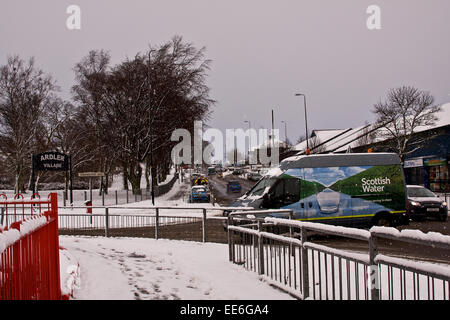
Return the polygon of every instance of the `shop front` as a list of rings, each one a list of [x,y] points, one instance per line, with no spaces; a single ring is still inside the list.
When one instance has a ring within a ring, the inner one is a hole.
[[[446,157],[432,158],[424,160],[424,165],[426,169],[429,179],[429,189],[435,192],[441,193],[445,193],[450,192],[449,177],[449,156]]]
[[[404,164],[405,179],[407,184],[424,186],[437,193],[450,193],[449,170],[450,156],[448,156],[407,159]]]

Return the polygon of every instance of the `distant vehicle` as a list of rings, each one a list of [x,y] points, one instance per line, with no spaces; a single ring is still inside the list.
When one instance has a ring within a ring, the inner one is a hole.
[[[291,209],[295,220],[316,222],[356,227],[369,225],[394,226],[409,223],[406,201],[406,190],[400,158],[395,153],[356,153],[352,154],[332,154],[296,156],[284,159],[278,167],[270,169],[248,192],[229,205],[233,207],[252,207],[256,209]],[[287,218],[286,214],[271,213],[271,217]],[[224,216],[229,212],[224,211]]]
[[[208,185],[209,183],[208,179],[206,177],[200,176],[198,177],[194,179],[193,180],[192,186],[193,185]]]
[[[257,181],[261,179],[262,177],[262,175],[260,173],[256,172],[251,172],[247,174],[247,179],[253,181]]]
[[[235,180],[230,180],[232,181],[228,181],[227,186],[227,192],[241,192],[242,188],[240,182]]]
[[[244,173],[244,170],[240,168],[235,168],[232,173],[234,175],[240,175]]]
[[[194,183],[197,179],[198,178],[202,176],[198,173],[191,173],[191,185],[194,185]]]
[[[422,220],[428,218],[433,218],[437,219],[441,221],[448,221],[448,204],[431,191],[423,186],[415,185],[407,185],[408,205],[409,214],[411,219],[416,220]]]
[[[217,171],[215,167],[209,167],[208,170],[208,175],[211,175],[216,174],[216,170]]]
[[[191,189],[190,199],[189,199],[191,203],[196,202],[210,202],[210,193],[207,187],[205,186],[193,186]]]

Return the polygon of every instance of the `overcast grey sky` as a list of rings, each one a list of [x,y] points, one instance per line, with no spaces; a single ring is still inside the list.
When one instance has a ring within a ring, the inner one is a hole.
[[[149,44],[157,45],[169,40],[175,35],[179,35],[199,48],[206,46],[206,57],[213,60],[208,83],[212,90],[211,95],[217,102],[209,125],[218,129],[248,127],[244,120],[250,120],[254,128],[271,127],[271,108],[275,113],[275,123],[284,139],[284,128],[280,121],[287,121],[288,136],[293,141],[304,132],[303,102],[293,94],[299,91],[307,95],[309,129],[345,128],[354,127],[373,120],[372,105],[384,97],[389,88],[404,85],[410,85],[432,92],[438,104],[450,102],[450,0],[303,0],[171,0],[108,0],[42,0],[36,1],[0,0],[0,64],[4,64],[8,55],[17,53],[24,58],[35,56],[37,65],[54,76],[67,98],[74,80],[72,66],[92,49],[107,49],[115,63],[146,50]],[[70,30],[66,27],[67,7],[74,4],[81,8],[81,30]],[[369,30],[365,24],[370,15],[366,11],[369,5],[378,5],[381,10],[381,30]]]

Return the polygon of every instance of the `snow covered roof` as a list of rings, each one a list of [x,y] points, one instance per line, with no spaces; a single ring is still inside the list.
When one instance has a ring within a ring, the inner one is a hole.
[[[357,141],[361,135],[363,135],[366,129],[367,129],[371,126],[367,124],[349,130],[345,132],[341,135],[336,137],[323,145],[321,148],[329,152],[333,152],[339,150],[343,148],[347,149],[349,145],[353,144],[357,144]]]
[[[437,128],[445,126],[450,125],[450,103],[446,103],[441,106],[442,110],[438,113],[435,115],[439,118],[433,126],[421,126],[416,128],[415,132],[420,132],[435,128]]]
[[[313,138],[314,139],[318,139],[322,143],[327,141],[341,134],[350,129],[320,129],[318,130],[313,130],[311,137],[308,142],[311,142]],[[293,150],[296,150],[301,151],[306,149],[307,145],[307,144],[306,140],[301,142],[293,147]]]
[[[338,153],[347,151],[349,149],[354,148],[360,145],[359,138],[363,136],[366,131],[371,129],[373,125],[366,124],[352,129],[320,130],[314,130],[313,132],[320,142],[320,148],[322,152],[334,152]],[[415,129],[416,133],[445,126],[450,125],[450,103],[446,103],[441,106],[442,110],[437,115],[438,119],[433,126],[420,126]],[[295,146],[294,150],[299,151],[298,154],[303,154],[307,147],[306,140]],[[375,132],[375,142],[379,142],[383,140],[384,135],[383,132],[387,129],[381,128]],[[314,137],[310,137],[309,142],[310,146],[312,145]]]
[[[343,147],[347,148],[350,143],[364,133],[365,128],[369,127],[369,125],[364,125],[353,129],[351,128],[336,130],[316,130],[313,132],[318,132],[319,135],[313,136],[309,139],[309,143],[310,149],[314,142],[323,152],[332,152],[336,149]],[[303,142],[295,146],[295,150],[299,150],[299,154],[303,154],[307,145],[305,140]],[[319,140],[313,141],[318,138]],[[316,143],[319,142],[319,144]]]
[[[258,149],[267,148],[271,148],[272,144],[272,139],[270,138],[268,138],[263,141],[263,142],[256,146],[252,146],[251,150],[253,151]],[[286,142],[275,138],[273,140],[274,145],[279,147],[281,148],[285,148],[286,146]]]

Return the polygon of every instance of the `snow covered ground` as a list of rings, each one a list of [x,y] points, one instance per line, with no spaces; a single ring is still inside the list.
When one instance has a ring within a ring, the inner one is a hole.
[[[174,215],[181,216],[185,215],[201,217],[202,215],[202,211],[194,208],[205,207],[210,207],[219,206],[216,204],[214,205],[210,203],[187,203],[187,195],[190,190],[189,179],[185,179],[185,181],[181,183],[177,181],[169,192],[155,198],[155,206],[162,207],[192,207],[192,210],[164,209],[160,209],[160,215]],[[130,214],[142,214],[146,215],[155,213],[151,200],[145,200],[126,204],[111,205],[109,211],[110,214],[119,214],[123,215]],[[59,214],[64,214],[85,213],[86,210],[83,204],[82,208],[59,208]],[[221,210],[207,210],[207,216],[218,216],[222,215]],[[94,214],[104,214],[104,208],[93,208],[92,210]],[[124,209],[125,206],[128,209]]]
[[[62,289],[65,294],[73,293],[72,299],[87,300],[129,300],[133,299],[172,300],[184,299],[194,300],[217,299],[232,300],[236,299],[267,300],[293,299],[291,296],[272,287],[255,274],[229,262],[228,257],[228,246],[223,244],[147,239],[60,236],[60,245],[67,250],[60,250]],[[177,182],[170,192],[157,198],[155,204],[159,206],[187,206],[198,207],[198,204],[187,204],[179,195],[189,190],[189,185]],[[192,215],[202,215],[200,210],[161,210],[161,214]],[[122,214],[149,214],[149,209],[134,209],[126,210],[116,209]],[[131,208],[142,207],[151,207],[151,201],[143,201],[126,205]],[[83,209],[60,209],[60,214],[66,214],[86,211]],[[221,211],[208,211],[208,215],[218,215]],[[98,213],[103,213],[102,209],[97,209]]]
[[[86,300],[130,300],[134,299],[171,300],[185,299],[194,300],[236,300],[267,300],[293,299],[291,296],[272,287],[252,272],[244,270],[241,266],[231,264],[228,260],[228,245],[180,241],[126,238],[78,237],[68,236],[60,236],[60,245],[66,249],[61,251],[62,286],[66,293],[70,291],[67,285],[74,284],[73,299]]]

